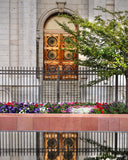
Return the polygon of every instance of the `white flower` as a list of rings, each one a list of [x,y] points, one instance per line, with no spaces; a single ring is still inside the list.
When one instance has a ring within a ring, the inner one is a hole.
[[[21,114],[25,113],[24,110],[22,110],[18,113],[20,114],[23,113]]]
[[[39,109],[41,110],[39,111],[45,112],[46,111],[45,107],[43,107]]]
[[[91,109],[89,108],[79,108],[78,111],[80,114],[88,114],[89,113]]]
[[[77,109],[75,108],[73,108],[71,109],[73,114],[76,114],[77,113]]]
[[[73,114],[88,114],[91,110],[91,108],[85,107],[87,108],[80,107],[82,108],[73,108],[71,109]]]

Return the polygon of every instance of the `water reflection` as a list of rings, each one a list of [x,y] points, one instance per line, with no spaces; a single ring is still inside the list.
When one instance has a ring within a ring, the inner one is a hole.
[[[73,155],[74,153],[70,151],[69,152],[65,152],[61,153],[63,152],[58,153],[54,151],[52,151],[48,153],[46,157],[46,154],[44,153],[45,154],[40,153],[36,154],[38,153],[31,153],[33,152],[29,153],[23,152],[21,153],[17,153],[16,152],[14,153],[9,154],[11,153],[4,153],[0,156],[0,160],[75,160],[77,159],[78,160],[77,156],[75,159],[74,159]],[[82,160],[81,157],[80,160]]]
[[[31,151],[30,149],[29,152],[23,152],[23,149],[22,152],[18,152],[18,151],[17,152],[8,152],[7,150],[6,152],[2,152],[0,151],[0,160],[92,160],[91,158],[94,158],[95,157],[95,158],[100,155],[102,158],[100,160],[102,160],[105,159],[105,160],[107,159],[107,157],[111,156],[111,157],[114,157],[112,159],[114,158],[114,160],[117,160],[117,156],[119,158],[120,157],[120,159],[119,160],[128,160],[128,149],[126,149],[121,151],[121,150],[116,150],[116,149],[111,150],[111,148],[108,148],[109,150],[107,150],[107,148],[104,149],[103,148],[100,150],[100,154],[97,154],[97,155],[96,154],[94,155],[95,151],[92,149],[90,150],[92,152],[88,153],[88,155],[86,154],[86,151],[83,152],[83,151],[80,151],[79,150],[74,152],[73,151],[64,151],[62,152],[61,150],[60,152],[52,151],[51,152],[50,151],[49,152],[45,152],[43,153],[43,152],[37,152],[37,150],[36,151]],[[104,157],[103,155],[106,155],[106,159]],[[110,159],[108,158],[108,160],[111,160],[111,158]],[[97,150],[98,148],[95,148]],[[77,156],[74,156],[74,155],[77,155]]]
[[[62,132],[23,132],[19,131],[21,132],[0,132],[0,160],[87,160],[88,158],[95,157],[98,155],[101,155],[110,153],[110,155],[115,156],[115,155],[120,156],[123,155],[123,159],[120,160],[123,160],[128,159],[128,132],[77,132],[79,133],[74,132],[70,133]],[[117,155],[117,151],[118,151],[118,155]]]
[[[39,160],[39,158],[35,155],[23,155],[11,156],[7,155],[9,156],[2,156],[1,155],[0,160]],[[41,160],[41,159],[40,158],[40,160]]]

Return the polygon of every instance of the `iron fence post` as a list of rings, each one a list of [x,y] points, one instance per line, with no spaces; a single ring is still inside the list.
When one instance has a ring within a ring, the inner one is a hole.
[[[118,135],[116,131],[115,134],[115,158],[117,154],[117,149],[118,141],[117,143],[118,139]]]
[[[37,160],[39,160],[40,154],[40,133],[38,132],[36,132],[36,152]]]
[[[60,88],[59,83],[60,78],[59,71],[59,67],[57,67],[57,104],[60,100],[60,89],[59,86]]]

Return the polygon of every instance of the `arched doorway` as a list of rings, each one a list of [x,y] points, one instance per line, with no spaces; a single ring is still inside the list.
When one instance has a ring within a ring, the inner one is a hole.
[[[64,17],[58,17],[57,15],[53,15],[47,20],[44,26],[44,45],[43,60],[44,64],[43,64],[45,72],[49,73],[48,74],[48,80],[50,74],[51,79],[56,79],[57,77],[57,75],[53,75],[52,77],[52,73],[54,73],[57,71],[57,67],[59,67],[59,70],[64,73],[65,72],[67,72],[67,77],[66,75],[62,76],[60,76],[60,79],[76,79],[77,77],[75,74],[71,76],[70,72],[75,71],[77,71],[77,65],[73,63],[75,59],[78,58],[78,55],[68,51],[64,51],[63,49],[65,46],[66,41],[65,43],[63,40],[65,36],[70,36],[65,32],[61,29],[61,27],[54,21],[57,20],[60,22],[62,22],[67,23],[71,29],[76,30],[76,26],[73,24],[68,24],[68,23],[69,19]],[[47,75],[45,75],[45,79],[47,79]]]

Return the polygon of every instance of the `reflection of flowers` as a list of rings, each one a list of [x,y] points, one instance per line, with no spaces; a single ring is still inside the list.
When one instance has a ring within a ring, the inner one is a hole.
[[[73,157],[72,151],[65,151],[64,154],[64,158],[68,160],[72,159]]]
[[[56,146],[57,142],[55,139],[56,138],[52,138],[48,140],[48,147],[51,147],[52,148]]]
[[[56,159],[57,155],[57,152],[55,151],[49,151],[48,154],[48,159],[52,160]]]

